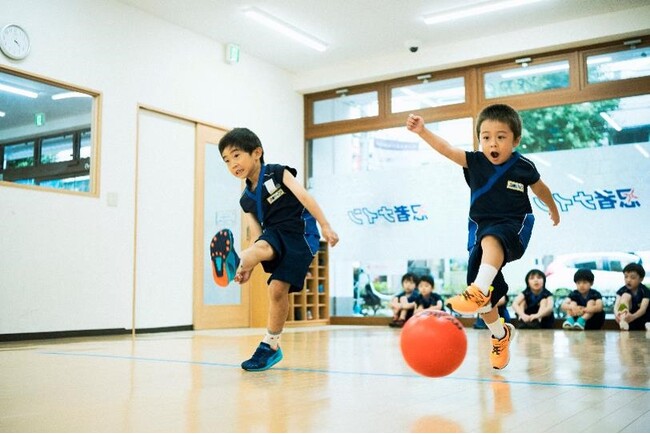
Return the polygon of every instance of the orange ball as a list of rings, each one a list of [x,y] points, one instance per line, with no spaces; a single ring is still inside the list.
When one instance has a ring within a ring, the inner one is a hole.
[[[428,311],[420,312],[409,319],[404,325],[401,332],[400,343],[402,354],[407,364],[415,371],[423,376],[434,377],[447,376],[456,370],[462,363],[465,357],[467,349],[467,340],[463,325],[454,317],[442,311]]]

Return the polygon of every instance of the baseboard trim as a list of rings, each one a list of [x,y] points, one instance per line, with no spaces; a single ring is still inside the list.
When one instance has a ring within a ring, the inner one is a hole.
[[[0,334],[0,342],[24,341],[37,340],[63,339],[66,338],[87,337],[110,336],[132,334],[132,329],[93,329],[91,330],[77,330],[63,331],[41,332],[27,333],[5,334]],[[144,334],[183,331],[189,331],[193,330],[193,325],[184,325],[182,326],[175,326],[151,328],[143,328],[135,330],[136,334]]]

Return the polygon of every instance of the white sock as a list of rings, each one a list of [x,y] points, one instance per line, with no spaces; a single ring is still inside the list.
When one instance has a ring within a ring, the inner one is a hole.
[[[480,288],[484,295],[487,295],[489,292],[489,288],[491,285],[498,272],[498,269],[488,264],[481,264],[476,277],[474,283],[478,288]]]
[[[505,327],[502,321],[501,322],[501,318],[496,318],[498,319],[494,322],[489,324],[486,323],[486,324],[488,328],[491,332],[494,337],[498,339],[502,339],[506,334]]]
[[[268,331],[267,332],[262,341],[263,342],[268,344],[272,349],[276,350],[279,346],[280,336],[281,338],[281,333],[275,334],[272,333]]]

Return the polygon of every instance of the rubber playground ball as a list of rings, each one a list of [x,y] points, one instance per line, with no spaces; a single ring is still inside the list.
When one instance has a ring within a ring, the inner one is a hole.
[[[428,310],[417,313],[406,322],[401,330],[400,345],[402,354],[407,364],[416,372],[424,376],[433,377],[447,376],[456,370],[462,363],[465,357],[467,349],[467,340],[463,325],[455,317],[442,311],[432,311]]]

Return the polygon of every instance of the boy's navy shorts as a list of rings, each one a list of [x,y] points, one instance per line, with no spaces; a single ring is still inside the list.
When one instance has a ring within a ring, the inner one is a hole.
[[[271,275],[267,282],[268,284],[273,280],[277,280],[289,283],[290,287],[289,292],[298,292],[302,290],[306,276],[314,256],[318,252],[320,236],[315,234],[307,234],[286,232],[273,229],[266,229],[257,240],[263,240],[269,243],[275,252],[275,257],[269,261],[262,261],[263,270]]]
[[[509,222],[505,221],[491,224],[478,225],[470,219],[469,224],[469,233],[468,246],[470,254],[468,262],[467,281],[468,285],[474,282],[480,266],[483,252],[480,243],[481,239],[485,236],[490,235],[494,236],[499,239],[504,250],[504,263],[500,268],[492,284],[493,288],[491,299],[493,307],[508,291],[508,286],[502,273],[501,270],[506,263],[514,261],[522,257],[526,249],[531,236],[534,223],[534,216],[529,214],[520,222]]]

